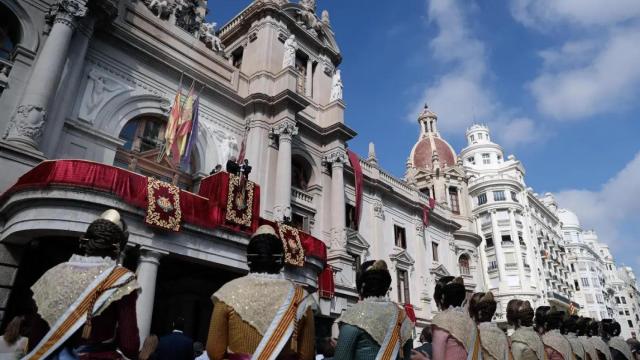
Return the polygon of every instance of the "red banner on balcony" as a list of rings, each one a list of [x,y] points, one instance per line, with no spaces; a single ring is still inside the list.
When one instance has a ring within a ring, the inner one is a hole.
[[[354,171],[355,183],[355,210],[356,208],[355,221],[356,227],[358,230],[360,224],[362,204],[363,188],[363,173],[359,158],[357,154],[347,148],[347,152],[350,163]]]
[[[180,202],[180,189],[174,185],[152,178],[148,178],[147,189],[147,198],[148,202],[145,220],[147,224],[176,232],[180,230],[180,226],[182,219],[182,214]]]
[[[304,250],[301,243],[299,230],[291,226],[280,223],[278,225],[278,233],[283,244],[285,259],[285,263],[292,266],[300,267],[304,266],[305,256]]]
[[[428,205],[423,206],[423,214],[422,218],[424,227],[428,227],[429,226],[431,210],[435,207],[435,199],[431,198],[428,199]]]
[[[320,274],[318,278],[318,288],[319,296],[322,298],[330,299],[334,297],[335,291],[334,275],[333,270],[331,266],[327,264],[323,270]]]

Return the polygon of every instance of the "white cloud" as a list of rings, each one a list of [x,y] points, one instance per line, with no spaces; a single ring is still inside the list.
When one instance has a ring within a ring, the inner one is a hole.
[[[611,1],[597,0],[511,0],[511,11],[514,18],[525,25],[544,30],[546,26],[564,23],[582,27],[603,26],[624,22],[640,16],[640,2],[636,0],[615,0]]]
[[[637,224],[640,220],[640,173],[640,151],[635,156],[623,169],[610,179],[599,189],[595,191],[576,189],[565,190],[556,194],[559,205],[569,209],[579,216],[583,229],[595,229],[598,233],[601,240],[610,245],[615,252],[619,255],[617,261],[626,263],[630,265],[634,263],[638,247],[637,240],[637,234],[627,233],[623,230],[627,224]],[[634,250],[627,258],[625,250]]]
[[[530,90],[536,99],[539,110],[543,113],[562,120],[578,119],[604,113],[630,105],[635,99],[640,83],[640,49],[640,27],[627,28],[613,31],[591,58],[587,55],[594,52],[592,41],[573,42],[564,44],[559,50],[547,50],[541,54],[545,63],[545,70],[530,84]],[[588,59],[588,64],[575,65]]]
[[[427,103],[439,116],[439,129],[446,133],[461,134],[459,132],[475,122],[487,123],[492,129],[495,136],[507,146],[528,144],[541,139],[538,124],[527,118],[512,116],[517,112],[502,105],[488,84],[489,70],[485,44],[472,33],[468,19],[470,15],[463,10],[469,10],[469,6],[462,7],[460,2],[445,0],[431,0],[428,7],[429,13],[428,19],[438,27],[437,36],[430,41],[431,57],[448,69],[439,74],[433,82],[427,86],[420,101],[415,103],[408,118],[414,121],[417,114],[421,111],[423,103]]]

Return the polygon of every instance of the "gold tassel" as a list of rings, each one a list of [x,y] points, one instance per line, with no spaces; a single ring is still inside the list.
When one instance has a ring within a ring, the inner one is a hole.
[[[90,338],[92,330],[92,319],[88,317],[84,325],[82,333],[82,339],[87,340]]]

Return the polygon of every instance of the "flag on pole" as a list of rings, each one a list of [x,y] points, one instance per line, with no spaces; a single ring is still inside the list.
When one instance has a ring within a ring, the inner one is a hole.
[[[177,125],[171,145],[171,150],[170,150],[172,162],[176,166],[180,163],[180,159],[183,155],[186,144],[187,137],[191,130],[193,112],[194,90],[194,85],[193,83],[182,107],[179,121]]]
[[[179,86],[173,101],[171,108],[167,125],[164,136],[165,140],[164,148],[159,157],[158,162],[161,160],[163,155],[169,156],[172,148],[174,138],[178,123],[180,122],[181,110],[181,101],[182,79],[181,75]]]
[[[197,141],[199,122],[199,95],[195,100],[193,104],[192,120],[192,124],[191,129],[186,147],[184,151],[184,155],[182,158],[182,167],[186,168],[189,163],[190,159],[191,152],[195,142]]]
[[[246,155],[246,145],[247,135],[247,131],[245,128],[245,133],[244,133],[240,148],[239,153],[236,160],[238,164],[242,164]]]

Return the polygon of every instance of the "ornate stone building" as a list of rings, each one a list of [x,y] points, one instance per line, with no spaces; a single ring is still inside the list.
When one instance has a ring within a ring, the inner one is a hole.
[[[327,257],[307,256],[304,268],[288,269],[287,276],[316,290],[324,259],[333,267],[336,286],[334,298],[318,297],[318,334],[327,333],[334,318],[357,299],[354,275],[361,260],[386,258],[394,275],[390,297],[414,307],[419,328],[428,322],[436,308],[431,297],[436,278],[449,274],[466,276],[470,291],[482,286],[477,248],[480,239],[473,231],[466,202],[466,177],[451,148],[438,137],[434,117],[431,131],[426,128],[427,115],[421,114],[421,147],[414,152],[416,175],[408,182],[395,178],[378,165],[373,147],[368,158],[358,160],[362,173],[362,203],[360,224],[353,223],[356,198],[354,164],[349,163],[345,144],[357,134],[346,125],[340,71],[341,54],[326,10],[318,14],[314,1],[248,1],[247,7],[217,30],[215,24],[205,22],[207,0],[58,0],[0,0],[2,51],[0,61],[0,169],[0,191],[11,189],[0,201],[0,272],[0,310],[5,321],[24,311],[29,287],[47,268],[65,260],[77,247],[77,238],[91,221],[106,208],[118,208],[129,225],[131,246],[123,262],[137,271],[142,290],[137,307],[141,336],[166,331],[172,317],[179,314],[187,318],[187,332],[199,340],[205,339],[211,308],[210,295],[221,285],[247,271],[243,252],[248,240],[247,232],[196,221],[183,221],[177,233],[147,226],[144,209],[121,196],[125,191],[130,201],[140,190],[132,182],[155,178],[180,187],[183,201],[212,205],[217,199],[201,194],[211,169],[238,155],[244,141],[246,156],[253,168],[249,179],[261,187],[258,214],[262,219],[292,225],[327,245]],[[192,83],[199,96],[199,127],[190,161],[178,167],[161,156],[171,102],[179,88],[185,97]],[[79,165],[116,175],[108,181],[83,173],[44,175],[42,169],[61,168],[63,164]],[[425,226],[423,214],[429,203],[427,188],[432,188],[437,201]],[[442,156],[441,165],[430,166],[418,159]],[[438,153],[423,149],[426,140],[438,143]],[[202,220],[203,212],[191,211],[188,219]],[[81,159],[66,163],[58,159]],[[20,178],[21,186],[11,187]]]

